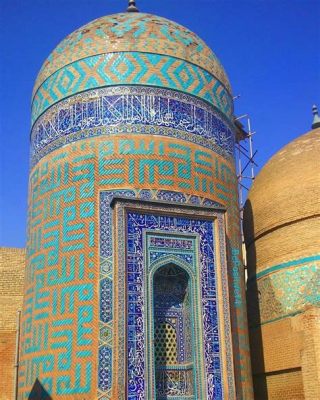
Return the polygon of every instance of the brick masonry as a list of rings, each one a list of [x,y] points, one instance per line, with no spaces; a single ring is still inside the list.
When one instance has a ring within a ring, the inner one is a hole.
[[[0,248],[0,361],[0,400],[11,400],[13,395],[14,385],[14,375],[15,353],[16,341],[17,319],[17,311],[22,310],[24,280],[25,258],[25,250],[13,248]]]
[[[319,353],[320,343],[319,315],[320,305],[320,256],[319,252],[320,220],[320,172],[320,129],[314,129],[290,143],[277,153],[260,172],[249,194],[244,213],[244,228],[247,251],[248,273],[247,294],[250,334],[251,355],[255,395],[256,400],[312,400],[320,398],[320,357]]]

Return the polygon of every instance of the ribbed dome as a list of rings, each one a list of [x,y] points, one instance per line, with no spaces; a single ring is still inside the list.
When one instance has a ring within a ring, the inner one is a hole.
[[[245,207],[244,218],[244,226],[247,245],[256,238],[277,227],[313,216],[320,215],[320,128],[318,128],[306,133],[287,145],[274,156],[270,160],[261,171],[257,177],[252,188],[249,193],[248,200]]]
[[[215,76],[230,92],[230,84],[223,68],[216,56],[206,44],[195,34],[186,28],[172,21],[158,16],[141,13],[121,13],[99,18],[83,26],[66,37],[55,49],[43,64],[35,84],[34,91],[52,74],[66,65],[78,60],[95,55],[119,52],[134,51],[170,55],[190,62],[203,68]]]

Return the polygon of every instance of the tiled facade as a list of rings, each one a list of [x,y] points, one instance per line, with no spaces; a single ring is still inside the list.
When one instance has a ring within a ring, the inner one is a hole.
[[[97,20],[75,32],[59,45],[45,63],[36,83],[33,100],[30,185],[26,281],[22,328],[22,349],[19,382],[19,399],[32,398],[36,378],[45,391],[55,399],[148,400],[153,396],[184,400],[224,399],[251,400],[252,394],[243,272],[241,260],[236,176],[233,155],[234,149],[233,104],[228,81],[217,59],[199,38],[180,26],[158,17],[141,14],[121,14]],[[154,303],[152,280],[162,268],[177,268],[188,282],[188,301],[178,303],[166,313],[162,310],[165,326],[177,340],[175,362],[171,368],[156,368],[151,344],[154,339],[158,303]],[[133,212],[127,212],[126,204],[113,198],[131,199]]]
[[[229,315],[228,292],[226,283],[227,273],[225,262],[223,219],[219,213],[209,212],[205,213],[191,208],[187,218],[188,211],[182,207],[172,205],[170,209],[159,206],[146,206],[142,203],[137,203],[134,211],[125,211],[121,205],[116,209],[118,217],[117,227],[118,233],[116,240],[120,243],[118,257],[119,261],[117,271],[119,291],[118,304],[118,317],[124,314],[124,308],[128,308],[128,327],[119,321],[118,335],[119,339],[119,348],[127,347],[128,359],[121,357],[117,360],[120,367],[119,388],[123,378],[123,370],[127,370],[128,388],[128,398],[133,399],[137,397],[149,399],[155,397],[155,372],[153,358],[153,311],[152,278],[160,265],[174,264],[180,266],[189,274],[192,284],[190,304],[194,308],[192,325],[195,329],[190,338],[194,352],[191,360],[195,383],[195,391],[192,398],[235,398],[232,365],[232,352]],[[151,238],[167,240],[166,250],[161,246],[163,259],[153,260],[152,253],[154,246],[149,246]],[[184,240],[188,239],[194,242],[191,251],[172,249],[173,240],[177,241],[178,236]],[[120,278],[125,275],[122,248],[126,248],[127,268],[127,283]],[[178,257],[178,253],[192,254],[193,262]],[[127,298],[123,298],[123,287],[127,287]],[[124,334],[127,329],[127,345],[123,342]],[[122,226],[127,225],[127,237],[123,232]],[[143,312],[148,303],[149,316]],[[182,393],[176,394],[176,398],[185,398]],[[122,399],[124,395],[119,389],[118,397]],[[219,238],[214,238],[215,232],[219,232]],[[210,215],[211,221],[202,219]],[[129,205],[128,209],[132,210],[135,205]],[[183,368],[176,365],[177,371]],[[223,252],[218,256],[216,252]],[[221,316],[219,309],[223,311]]]
[[[75,96],[72,102],[69,100],[61,101],[38,119],[32,131],[31,165],[35,165],[40,158],[58,148],[75,141],[96,136],[109,136],[122,133],[169,136],[173,136],[211,149],[227,158],[232,158],[234,153],[234,134],[229,121],[207,104],[194,97],[178,92],[163,89],[140,86],[126,86],[107,88],[85,92]]]

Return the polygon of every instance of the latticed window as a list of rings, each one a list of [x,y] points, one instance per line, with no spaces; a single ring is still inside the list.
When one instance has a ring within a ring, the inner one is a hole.
[[[193,396],[193,383],[192,342],[191,321],[189,275],[181,268],[172,264],[168,264],[157,271],[154,276],[153,288],[154,290],[154,349],[156,384],[156,396],[157,400],[167,399],[170,396],[183,399],[187,396]]]
[[[166,322],[157,322],[155,328],[155,332],[154,336],[155,342],[155,361],[157,365],[176,365],[178,360],[177,359],[177,336],[175,328],[170,324]]]

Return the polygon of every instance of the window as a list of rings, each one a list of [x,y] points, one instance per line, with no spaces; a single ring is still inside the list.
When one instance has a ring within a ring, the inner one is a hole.
[[[172,264],[168,264],[159,268],[154,275],[153,287],[154,305],[154,350],[155,360],[156,390],[157,400],[166,399],[170,396],[181,397],[193,395],[193,374],[191,320],[190,281],[188,273],[179,266]]]

